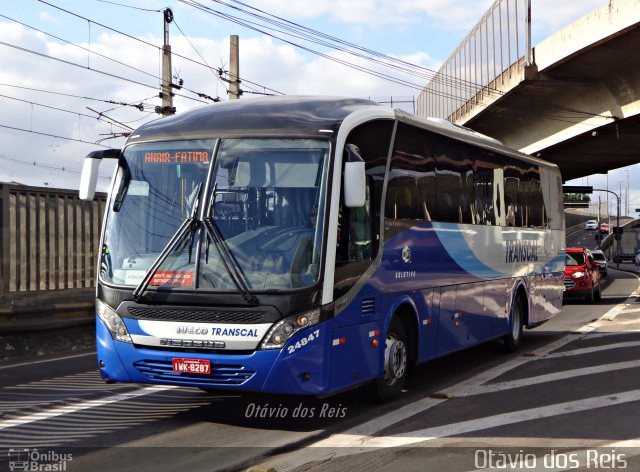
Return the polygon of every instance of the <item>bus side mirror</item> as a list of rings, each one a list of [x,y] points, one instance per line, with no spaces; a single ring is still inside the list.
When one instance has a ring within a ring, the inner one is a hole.
[[[108,150],[94,151],[86,156],[84,161],[80,180],[79,197],[82,200],[92,200],[94,197],[97,184],[97,180],[99,175],[98,171],[103,158],[113,158],[118,159],[120,155],[120,149],[106,149]]]
[[[366,199],[366,178],[365,163],[361,156],[357,147],[352,144],[345,145],[345,159],[343,179],[343,187],[344,203],[346,207],[354,208],[364,206]]]

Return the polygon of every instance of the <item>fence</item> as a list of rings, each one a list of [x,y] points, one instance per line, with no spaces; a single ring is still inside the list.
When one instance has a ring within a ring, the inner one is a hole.
[[[446,61],[418,97],[418,115],[452,119],[454,114],[474,98],[481,100],[483,94],[497,93],[498,86],[496,82],[505,80],[505,76],[522,72],[524,66],[531,62],[529,55],[531,50],[530,41],[531,34],[530,19],[530,0],[496,0],[482,18],[474,27]]]
[[[80,201],[76,191],[35,187],[10,184],[0,184],[0,313],[27,311],[63,304],[70,307],[73,303],[91,302],[94,292],[100,230],[106,201],[106,194],[98,194],[92,202]]]

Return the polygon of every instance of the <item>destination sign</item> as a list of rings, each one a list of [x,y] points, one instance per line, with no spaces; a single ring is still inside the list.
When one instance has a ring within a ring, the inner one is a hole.
[[[169,151],[148,152],[144,153],[144,164],[177,164],[200,163],[208,163],[210,159],[210,153],[206,150],[167,150]]]

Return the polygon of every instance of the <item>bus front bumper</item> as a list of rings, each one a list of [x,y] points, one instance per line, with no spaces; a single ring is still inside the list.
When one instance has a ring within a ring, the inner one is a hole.
[[[321,324],[296,333],[282,349],[257,350],[247,354],[190,352],[149,348],[114,340],[102,321],[97,317],[96,326],[98,362],[102,378],[109,382],[147,383],[184,386],[235,391],[247,391],[271,393],[313,395],[325,393],[328,388],[328,362],[319,361],[326,358],[331,341],[328,327]],[[173,371],[173,358],[208,360],[211,366],[211,374],[196,374]],[[310,333],[314,333],[313,340],[308,342]],[[301,339],[308,340],[302,344]]]

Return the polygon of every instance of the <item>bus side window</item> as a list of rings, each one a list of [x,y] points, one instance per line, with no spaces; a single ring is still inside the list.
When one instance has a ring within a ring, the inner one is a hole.
[[[372,227],[370,208],[370,186],[368,180],[365,205],[359,208],[350,208],[342,207],[340,212],[337,259],[343,262],[349,262],[370,261],[373,257],[373,249],[371,233]]]

